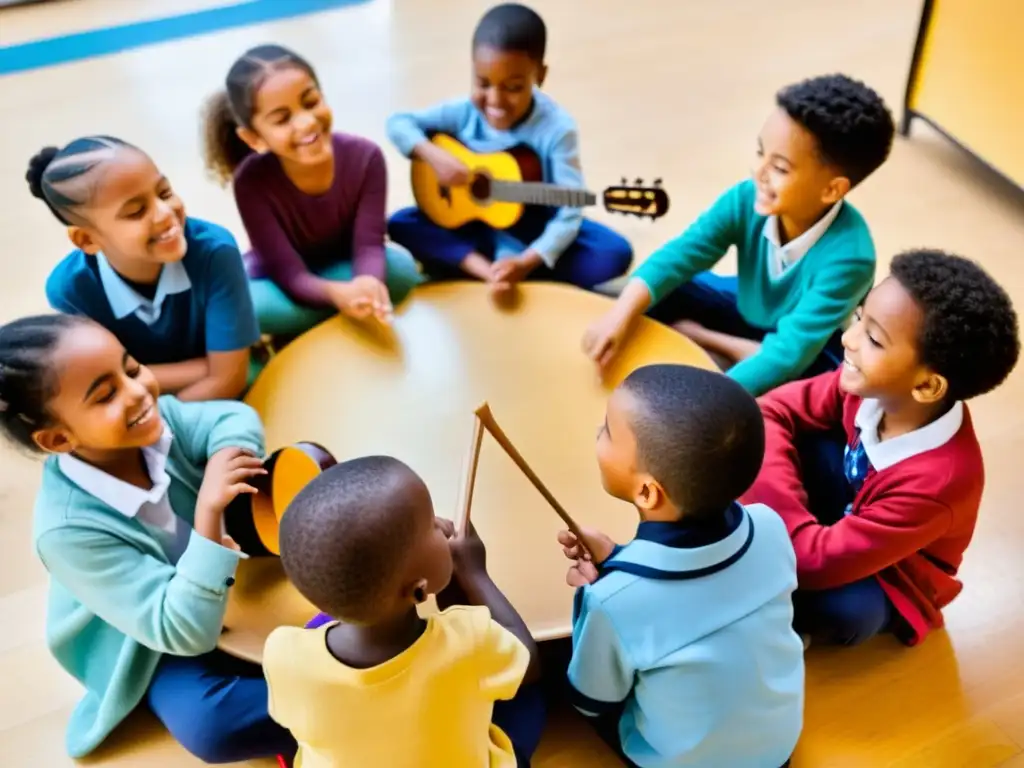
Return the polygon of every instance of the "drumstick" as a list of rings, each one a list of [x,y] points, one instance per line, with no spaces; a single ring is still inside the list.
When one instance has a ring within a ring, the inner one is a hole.
[[[491,435],[549,504],[579,541],[585,545],[585,540],[580,528],[566,511],[548,490],[526,462],[494,419],[488,404],[484,403],[475,412],[478,420]]]
[[[468,527],[480,451],[482,446],[483,426],[478,415],[474,412],[473,427],[470,448],[463,470],[463,480],[454,521],[456,535],[464,535]]]

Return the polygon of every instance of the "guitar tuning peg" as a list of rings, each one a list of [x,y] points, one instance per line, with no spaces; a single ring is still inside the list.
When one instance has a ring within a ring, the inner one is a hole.
[[[635,181],[635,185],[638,186],[642,186],[643,184],[643,180],[641,177],[637,177]]]
[[[621,177],[621,186],[627,186],[628,184],[627,178],[625,176]]]
[[[657,187],[661,187],[663,180],[660,178],[658,178],[653,181],[653,186]]]

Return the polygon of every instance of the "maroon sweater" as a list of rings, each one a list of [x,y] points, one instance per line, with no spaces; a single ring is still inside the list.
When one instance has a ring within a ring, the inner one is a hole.
[[[794,440],[800,432],[823,430],[842,425],[850,445],[856,436],[855,419],[862,400],[839,389],[839,371],[786,385],[760,398],[766,429],[766,455],[760,475],[744,500],[763,503],[775,509],[785,522],[795,547],[800,587],[824,590],[876,575],[895,608],[911,628],[908,644],[918,644],[931,629],[943,626],[942,608],[955,598],[963,587],[956,574],[974,531],[984,483],[982,454],[966,406],[959,431],[943,445],[909,456],[881,470],[870,469],[848,515],[831,525],[821,525],[808,509]]]
[[[244,256],[249,278],[271,278],[295,303],[316,308],[332,307],[315,273],[342,260],[352,259],[354,274],[385,278],[385,212],[387,189],[386,168],[383,153],[375,143],[357,136],[335,133],[333,137],[335,176],[332,188],[320,195],[309,195],[297,189],[287,177],[278,158],[272,154],[252,155],[241,164],[234,176],[234,196],[253,251]]]

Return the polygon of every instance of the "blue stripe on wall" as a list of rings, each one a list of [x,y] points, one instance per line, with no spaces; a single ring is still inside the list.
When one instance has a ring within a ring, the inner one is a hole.
[[[0,48],[0,76],[43,68],[121,52],[149,45],[216,32],[237,27],[268,22],[361,3],[367,0],[249,0],[237,4],[164,18],[149,20],[8,46]]]

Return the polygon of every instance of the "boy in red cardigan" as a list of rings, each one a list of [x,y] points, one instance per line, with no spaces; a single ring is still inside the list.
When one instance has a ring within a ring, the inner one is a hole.
[[[982,456],[965,401],[998,387],[1014,368],[1020,352],[1017,317],[1007,293],[973,261],[939,251],[916,250],[895,257],[889,277],[871,291],[843,337],[845,360],[838,371],[783,386],[760,400],[766,426],[766,455],[759,477],[744,499],[773,507],[785,521],[797,553],[799,589],[794,595],[795,627],[803,635],[851,646],[887,630],[913,646],[944,622],[941,611],[963,588],[956,574],[975,527],[984,482]]]

